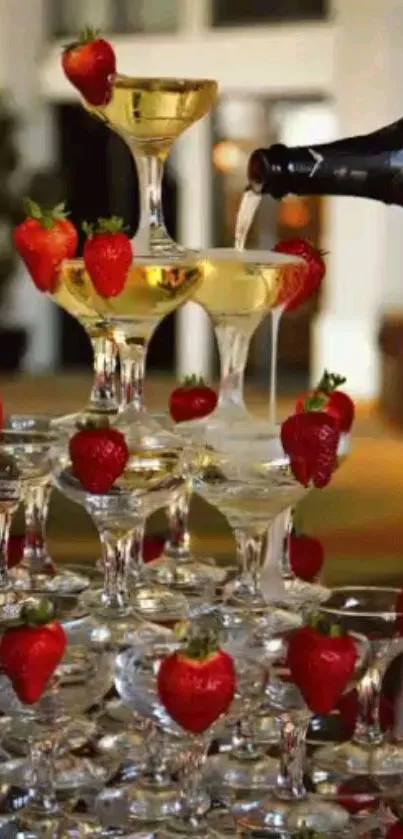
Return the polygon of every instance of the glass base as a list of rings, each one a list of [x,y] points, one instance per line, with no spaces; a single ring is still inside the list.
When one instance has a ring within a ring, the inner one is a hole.
[[[172,630],[177,623],[188,619],[193,612],[189,600],[179,591],[171,590],[162,586],[145,584],[134,589],[131,593],[130,601],[133,609],[138,617],[151,623],[157,624],[170,630]]]
[[[194,837],[194,839],[220,839],[221,836],[228,836],[229,834],[221,831],[220,826],[210,825],[208,818],[200,818],[196,819],[192,822],[178,818],[168,822],[158,833],[158,839],[178,839],[178,837],[187,837],[185,838]]]
[[[158,558],[147,564],[147,573],[153,581],[162,585],[173,586],[184,593],[190,589],[195,591],[201,587],[218,586],[224,584],[229,574],[229,569],[220,568],[214,563],[214,559],[210,558],[196,559],[192,555],[180,558],[164,553]]]
[[[52,574],[42,573],[33,573],[26,567],[19,565],[9,572],[10,579],[12,586],[15,590],[28,591],[35,593],[68,595],[80,594],[89,588],[90,582],[89,578],[79,573],[63,569]]]
[[[58,417],[52,420],[52,426],[58,431],[64,433],[70,437],[78,430],[88,427],[102,427],[114,425],[118,412],[118,404],[113,408],[103,410],[95,409],[89,406],[78,412]]]
[[[319,584],[305,582],[297,578],[288,578],[283,580],[284,588],[284,598],[278,601],[279,604],[296,611],[305,610],[309,608],[315,609],[323,603],[330,597],[331,590]]]
[[[106,825],[132,824],[137,825],[154,823],[161,823],[178,813],[180,809],[180,792],[177,786],[168,778],[157,781],[143,776],[138,778],[137,783],[119,788],[107,788],[97,798],[95,808],[100,822]]]
[[[266,419],[261,419],[251,414],[243,403],[234,403],[219,405],[211,414],[201,419],[180,423],[178,427],[179,431],[187,437],[195,442],[202,442],[207,434],[214,437],[215,434],[225,433],[231,427],[231,438],[235,438],[238,433],[243,440],[245,437],[258,437],[260,434],[266,438],[268,433],[268,423]]]
[[[277,781],[278,771],[278,760],[270,757],[259,755],[259,749],[253,749],[249,755],[246,751],[244,755],[231,753],[217,755],[206,760],[205,775],[208,786],[214,798],[218,799],[229,805],[236,800],[238,804],[240,799],[256,803],[266,794],[269,789],[274,789]]]
[[[227,600],[223,604],[219,606],[219,615],[224,627],[230,630],[239,628],[247,624],[254,627],[257,639],[260,633],[266,637],[278,636],[301,626],[302,622],[302,617],[296,613],[264,604],[264,609],[255,610],[249,609],[246,604],[238,605]]]
[[[181,439],[172,426],[172,431],[164,421],[164,415],[161,416],[161,422],[157,419],[158,415],[154,415],[143,409],[139,410],[135,405],[129,404],[119,412],[113,426],[124,434],[129,449],[138,447],[140,443],[143,448],[149,448],[153,449],[158,448],[177,450],[181,449],[183,444]]]
[[[40,731],[34,720],[21,717],[17,717],[12,720],[11,728],[6,734],[3,743],[5,749],[14,755],[28,757],[30,752],[30,739],[36,736],[40,737]],[[95,722],[85,717],[77,717],[64,727],[64,733],[58,744],[58,754],[62,756],[68,752],[78,750],[82,748],[94,737],[97,727]]]
[[[246,831],[262,831],[262,835],[283,836],[285,832],[291,834],[296,831],[305,829],[321,832],[335,832],[336,834],[349,828],[348,837],[354,835],[350,830],[350,816],[343,808],[332,802],[317,801],[314,796],[307,797],[304,801],[288,802],[279,799],[274,795],[265,798],[258,807],[239,819],[239,826]]]
[[[397,775],[403,776],[403,742],[388,742],[378,745],[365,745],[349,741],[336,745],[329,745],[318,749],[314,755],[314,765],[342,773],[347,776],[353,776],[370,775],[374,778],[381,779],[386,783],[388,778],[392,779]]]

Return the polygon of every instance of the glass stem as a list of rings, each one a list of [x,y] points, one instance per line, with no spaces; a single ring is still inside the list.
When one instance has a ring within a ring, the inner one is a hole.
[[[140,217],[138,229],[133,242],[135,255],[149,254],[151,250],[155,251],[159,249],[164,250],[171,241],[165,226],[162,201],[162,184],[165,156],[152,156],[140,154],[132,149],[138,174],[140,205]]]
[[[128,556],[128,567],[131,583],[140,583],[144,577],[144,569],[143,546],[145,530],[145,523],[143,522],[136,526],[130,535],[127,540],[126,549]]]
[[[218,403],[220,409],[242,408],[246,413],[246,407],[244,401],[244,378],[250,343],[252,335],[241,331],[232,326],[215,326],[215,333],[218,345],[220,361],[220,389]]]
[[[288,800],[296,800],[306,797],[304,782],[305,761],[306,753],[306,738],[310,716],[306,710],[282,714],[280,720],[280,766],[276,791],[279,797]]]
[[[184,751],[183,756],[183,760],[180,773],[180,786],[182,793],[181,821],[188,824],[191,833],[193,834],[197,826],[203,822],[203,817],[209,808],[210,802],[204,788],[203,779],[203,767],[206,759],[208,744],[203,738],[194,737],[191,746]]]
[[[242,719],[237,722],[234,731],[232,741],[232,752],[235,757],[240,760],[254,760],[258,758],[262,755],[263,748],[254,743],[253,722],[253,714],[247,715],[249,709],[243,709],[244,713]]]
[[[379,743],[384,739],[380,725],[379,714],[379,710],[383,676],[385,668],[381,670],[375,658],[371,663],[367,671],[364,676],[357,685],[358,701],[358,709],[353,741],[366,745],[370,745]],[[385,661],[386,656],[379,656],[379,660]],[[385,652],[387,655],[387,646],[385,642]]]
[[[294,579],[295,575],[292,569],[290,555],[289,540],[294,528],[294,509],[290,507],[281,514],[283,530],[283,535],[281,548],[278,555],[279,569],[283,579]]]
[[[127,543],[128,535],[116,539],[109,530],[98,526],[97,528],[102,548],[102,555],[104,571],[104,582],[102,596],[102,602],[106,612],[117,613],[124,613],[128,607],[128,579],[129,559],[127,547]],[[96,517],[95,524],[97,526]]]
[[[28,486],[25,495],[25,540],[23,558],[24,563],[33,574],[44,573],[48,573],[54,571],[54,567],[47,550],[46,543],[46,526],[49,508],[49,504],[52,488],[52,484],[44,484],[46,485]]]
[[[140,339],[135,339],[125,338],[122,342],[118,341],[118,348],[120,359],[120,400],[119,413],[130,407],[137,413],[144,411],[144,399],[143,395],[144,389],[145,367],[147,348],[147,341]]]
[[[191,488],[187,488],[177,497],[172,501],[167,510],[169,533],[164,552],[169,556],[181,561],[187,561],[190,557],[190,552],[189,548],[190,540],[189,527],[188,527],[190,503],[192,492]]]
[[[14,511],[15,511],[16,507],[11,508],[13,509],[2,509],[0,513],[0,588],[4,588],[8,586],[10,578],[9,579],[8,564],[8,546],[11,524]]]
[[[142,734],[146,738],[147,744],[147,760],[144,775],[149,783],[157,785],[164,785],[170,782],[170,777],[168,771],[165,746],[166,736],[160,728],[152,721],[148,720]]]
[[[90,399],[90,410],[97,413],[114,414],[118,408],[118,403],[116,389],[116,382],[115,378],[117,361],[117,349],[114,341],[104,336],[90,337],[93,350],[94,379]]]
[[[55,755],[55,738],[49,735],[48,737],[40,741],[31,743],[31,760],[33,776],[33,785],[35,796],[33,804],[35,810],[45,815],[52,815],[59,810],[56,796],[55,783],[54,761]]]
[[[247,597],[261,597],[261,564],[264,533],[253,533],[237,528],[234,533],[236,542],[236,547],[238,566],[241,572],[236,584],[236,591]]]

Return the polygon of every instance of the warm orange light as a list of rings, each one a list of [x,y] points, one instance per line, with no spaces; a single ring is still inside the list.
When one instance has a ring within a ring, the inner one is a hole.
[[[309,223],[311,219],[310,208],[309,210],[308,202],[303,198],[291,196],[281,202],[279,208],[279,222],[281,226],[289,227],[295,229],[300,229],[306,227]]]
[[[236,171],[243,166],[245,154],[236,143],[232,141],[221,141],[213,148],[213,161],[215,168],[224,174],[228,174]]]

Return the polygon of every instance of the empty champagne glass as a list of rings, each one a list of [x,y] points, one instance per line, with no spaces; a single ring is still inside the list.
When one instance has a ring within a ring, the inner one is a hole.
[[[321,612],[328,617],[338,621],[346,630],[365,634],[369,640],[370,654],[367,667],[357,685],[358,711],[354,733],[351,741],[321,748],[315,756],[315,762],[320,766],[336,768],[351,776],[370,774],[375,777],[400,774],[403,766],[403,750],[399,741],[392,741],[382,732],[379,720],[379,707],[383,677],[391,661],[403,651],[403,595],[399,589],[390,587],[362,586],[348,586],[333,589],[330,598],[321,608]]]
[[[33,591],[48,593],[78,594],[89,587],[89,579],[80,572],[57,568],[48,551],[46,540],[46,530],[50,499],[52,491],[52,459],[49,455],[59,447],[64,444],[62,435],[52,427],[52,417],[47,415],[11,414],[6,418],[5,429],[15,433],[15,440],[20,435],[19,451],[25,445],[24,457],[20,456],[20,462],[29,467],[29,447],[33,456],[35,447],[35,457],[38,461],[39,450],[42,445],[44,469],[27,471],[22,486],[22,500],[24,504],[25,522],[25,541],[22,561],[12,574],[13,585],[18,588],[29,588]]]

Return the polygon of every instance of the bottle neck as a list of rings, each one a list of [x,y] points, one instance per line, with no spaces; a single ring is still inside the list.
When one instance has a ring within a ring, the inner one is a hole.
[[[394,124],[364,137],[348,138],[333,143],[291,148],[277,143],[267,149],[258,149],[251,155],[248,168],[250,187],[258,192],[269,194],[276,198],[281,198],[290,193],[304,195],[346,195],[369,198],[391,204],[403,204],[403,180],[400,176],[403,169],[403,119]]]

